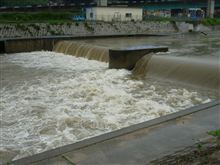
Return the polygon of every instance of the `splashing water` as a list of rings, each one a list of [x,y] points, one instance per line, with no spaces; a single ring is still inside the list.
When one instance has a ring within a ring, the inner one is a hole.
[[[131,78],[131,72],[126,70],[107,69],[107,64],[105,63],[89,60],[52,52],[33,52],[31,53],[22,53],[5,56],[1,56],[1,86],[0,90],[1,100],[1,119],[0,156],[6,160],[16,159],[48,150],[53,148],[72,143],[94,136],[152,119],[178,111],[202,103],[209,102],[211,97],[205,96],[198,91],[160,82],[156,80],[135,80]]]

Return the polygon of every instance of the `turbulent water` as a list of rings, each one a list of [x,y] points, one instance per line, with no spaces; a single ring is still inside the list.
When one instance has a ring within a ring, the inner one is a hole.
[[[109,64],[66,55],[61,53],[47,52],[41,52],[23,53],[0,56],[1,60],[0,71],[1,71],[0,102],[1,115],[0,160],[7,160],[16,159],[48,150],[53,148],[72,143],[87,138],[152,119],[184,109],[199,104],[208,102],[219,97],[214,92],[200,89],[193,88],[175,83],[171,81],[159,81],[153,78],[146,78],[145,80],[133,79],[132,72],[125,70],[107,69]]]
[[[54,52],[63,53],[70,55],[72,55],[76,57],[83,57],[91,60],[95,60],[103,62],[109,62],[109,51],[107,48],[90,44],[85,43],[81,42],[67,41],[60,41],[55,45],[53,50]]]
[[[219,61],[215,60],[202,59],[196,58],[181,57],[169,56],[150,54],[143,57],[137,62],[135,67],[133,71],[134,76],[139,77],[153,77],[162,81],[176,81],[174,82],[184,84],[190,86],[200,87],[215,91],[220,91],[220,68]]]

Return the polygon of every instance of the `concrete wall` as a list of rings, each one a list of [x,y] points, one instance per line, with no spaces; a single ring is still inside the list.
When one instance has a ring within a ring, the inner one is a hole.
[[[66,24],[68,23],[60,24],[41,23],[29,24],[0,24],[0,39],[7,38],[23,38],[38,37],[71,36],[77,37],[78,36],[88,36],[92,35],[96,36],[101,35],[109,35],[142,34],[156,34],[175,33],[176,31],[173,26],[170,22],[165,22],[139,21],[135,22],[131,21],[123,22],[103,22],[90,21],[86,22],[81,22]]]
[[[52,51],[53,46],[57,40],[58,39],[19,39],[15,40],[8,40],[4,41],[4,53],[14,53],[25,52],[38,51],[45,50]]]
[[[86,19],[89,20],[96,20],[109,22],[114,21],[130,21],[132,20],[137,21],[141,21],[143,18],[143,10],[140,8],[132,8],[110,7],[94,7],[92,8],[87,8],[86,11]]]
[[[25,52],[38,51],[45,50],[52,51],[54,46],[57,43],[55,42],[66,40],[74,40],[93,39],[103,38],[126,37],[134,37],[153,36],[164,36],[162,35],[158,35],[140,34],[129,34],[125,35],[108,35],[88,36],[79,36],[75,37],[71,36],[65,36],[55,37],[57,36],[52,37],[48,37],[30,38],[25,38],[15,39],[17,38],[11,39],[4,39],[0,40],[0,53],[14,53]]]

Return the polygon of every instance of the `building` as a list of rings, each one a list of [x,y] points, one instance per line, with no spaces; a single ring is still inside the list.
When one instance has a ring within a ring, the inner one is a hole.
[[[86,8],[86,18],[87,20],[102,21],[110,22],[113,21],[141,21],[143,18],[143,9],[141,8],[122,7],[121,7],[92,7],[90,8]]]
[[[97,6],[107,6],[107,0],[97,0]]]

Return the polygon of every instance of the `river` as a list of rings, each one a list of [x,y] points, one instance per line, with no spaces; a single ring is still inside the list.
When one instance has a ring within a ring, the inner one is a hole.
[[[108,69],[107,63],[84,59],[59,53],[43,51],[26,53],[8,54],[0,56],[1,62],[0,69],[1,73],[0,100],[1,117],[0,158],[4,161],[13,160],[39,153],[53,148],[72,143],[118,129],[149,120],[185,109],[199,104],[206,103],[219,98],[219,91],[216,91],[179,84],[173,81],[166,81],[162,79],[147,78],[141,79],[135,79],[132,75],[132,71],[124,70]],[[187,35],[181,35],[162,37],[152,37],[86,40],[84,42],[102,46],[122,48],[120,47],[147,45],[145,44],[169,46],[169,52],[163,53],[157,53],[160,55],[193,58],[202,58],[219,62],[220,54],[220,33],[211,33],[206,36],[201,34]]]

